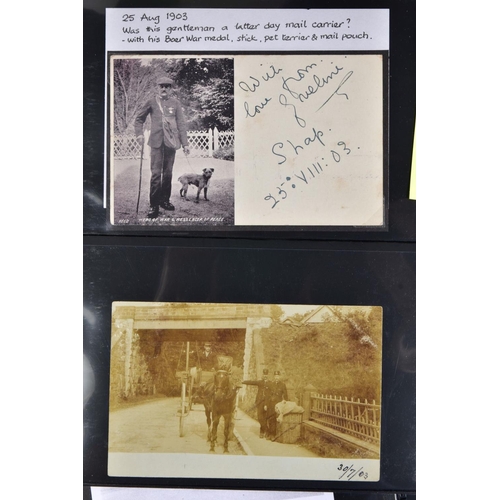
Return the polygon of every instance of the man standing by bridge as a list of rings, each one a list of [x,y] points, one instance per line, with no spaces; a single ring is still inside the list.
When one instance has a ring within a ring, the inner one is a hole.
[[[260,425],[260,438],[264,438],[268,435],[267,402],[270,395],[269,389],[270,383],[268,376],[269,370],[264,368],[262,378],[263,379],[254,381],[247,380],[242,382],[244,384],[257,386],[258,388],[255,404],[257,411],[258,420]]]

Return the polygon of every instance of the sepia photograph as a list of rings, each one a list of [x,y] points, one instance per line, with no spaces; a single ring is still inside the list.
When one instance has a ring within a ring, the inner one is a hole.
[[[120,225],[215,226],[234,224],[234,68],[233,58],[223,57],[127,56],[110,57],[110,140],[111,224]]]
[[[108,470],[109,476],[249,478],[375,481],[379,480],[381,415],[382,308],[377,306],[284,305],[261,304],[114,302],[112,308],[110,378]]]

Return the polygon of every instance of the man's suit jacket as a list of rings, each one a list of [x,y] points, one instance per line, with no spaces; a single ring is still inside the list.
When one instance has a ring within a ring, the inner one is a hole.
[[[174,133],[178,134],[182,146],[188,146],[187,135],[187,130],[184,116],[180,102],[175,98],[171,98],[163,100],[158,97],[153,97],[147,101],[139,111],[134,123],[135,132],[136,136],[143,135],[143,126],[149,114],[151,118],[151,132],[148,144],[155,149],[161,147],[164,142],[163,122],[162,121],[163,116],[158,100],[159,99],[165,116],[171,126]]]
[[[218,361],[217,356],[212,350],[208,356],[206,356],[205,352],[202,352],[200,356],[200,360],[201,369],[204,371],[216,370],[217,369]]]
[[[274,407],[275,404],[281,401],[288,399],[287,390],[285,383],[281,381],[272,381],[270,385],[270,395],[271,405]]]
[[[266,405],[269,397],[269,388],[270,380],[263,380],[251,381],[244,381],[241,383],[248,385],[253,385],[258,387],[258,389],[256,397],[255,404],[258,409],[263,409],[264,405]]]

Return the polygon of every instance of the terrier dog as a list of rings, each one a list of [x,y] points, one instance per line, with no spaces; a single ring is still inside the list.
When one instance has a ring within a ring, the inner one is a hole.
[[[188,186],[193,185],[198,188],[195,202],[198,203],[201,190],[203,189],[204,193],[204,199],[209,202],[207,195],[208,185],[214,170],[214,168],[205,168],[202,175],[194,174],[184,174],[178,178],[178,181],[181,182],[182,186],[180,190],[180,196],[188,202],[187,194]]]

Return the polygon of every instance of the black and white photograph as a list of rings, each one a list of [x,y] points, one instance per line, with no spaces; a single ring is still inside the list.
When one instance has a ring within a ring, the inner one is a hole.
[[[379,477],[381,403],[382,308],[375,306],[328,306],[259,304],[114,302],[112,310],[108,474],[112,476],[289,478],[362,481],[377,481]]]
[[[117,55],[110,57],[110,146],[110,222],[115,225],[225,226],[234,225],[234,66],[232,57],[176,57]]]
[[[134,227],[141,226],[189,228],[286,227],[383,226],[385,214],[384,133],[384,54],[347,54],[274,54],[193,57],[181,56],[110,55],[110,145],[110,220],[113,225]]]

